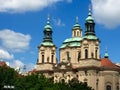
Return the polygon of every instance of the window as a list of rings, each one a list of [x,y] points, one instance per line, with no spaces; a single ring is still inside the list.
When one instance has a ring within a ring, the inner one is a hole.
[[[53,64],[54,59],[54,55],[52,55],[51,57],[51,61]]]
[[[70,60],[69,53],[68,51],[67,53],[67,60],[69,61]]]
[[[78,63],[81,57],[81,52],[78,52]]]
[[[119,86],[118,87],[117,85],[116,90],[119,90]]]
[[[85,59],[89,58],[88,57],[88,51],[89,50],[85,49]]]
[[[44,55],[42,55],[42,63],[44,63]]]
[[[107,85],[106,88],[106,90],[111,90],[111,86],[109,85]]]
[[[98,50],[95,50],[95,57],[97,60],[97,54]]]
[[[76,31],[74,31],[74,36],[76,36]]]
[[[94,58],[94,55],[92,51],[91,56],[91,58]]]
[[[77,36],[79,36],[79,31],[77,31]]]

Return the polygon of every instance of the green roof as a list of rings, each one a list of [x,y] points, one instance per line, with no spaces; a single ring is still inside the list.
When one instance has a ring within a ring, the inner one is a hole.
[[[43,28],[46,29],[52,29],[52,27],[48,24]]]
[[[64,43],[70,42],[81,41],[82,41],[82,38],[80,37],[71,37],[73,38],[69,38],[64,41]]]
[[[94,21],[94,17],[93,19],[91,12],[89,12],[88,15],[87,19],[86,17],[86,22],[91,23],[95,22]]]
[[[82,40],[82,38],[80,37],[71,37],[73,38],[69,38],[65,40],[60,48],[63,48],[67,46],[72,47],[76,47],[81,46],[80,40],[81,42]]]
[[[53,46],[55,45],[51,42],[42,42],[41,45],[46,46]]]
[[[69,47],[77,47],[81,46],[81,43],[79,42],[72,42],[68,43],[64,43],[60,48],[64,48],[68,46]]]
[[[80,26],[77,22],[73,27],[73,29],[80,28]]]
[[[96,36],[92,35],[87,35],[82,38],[86,38],[90,40],[97,40],[98,38]]]
[[[109,57],[108,53],[106,52],[104,56],[105,57]]]

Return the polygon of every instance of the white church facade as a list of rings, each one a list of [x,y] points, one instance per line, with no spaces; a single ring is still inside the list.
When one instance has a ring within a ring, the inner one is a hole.
[[[52,27],[51,27],[49,18],[48,18],[46,26],[44,28],[44,32],[43,30],[44,36],[43,40],[41,43],[38,47],[38,58],[36,66],[36,71],[39,72],[47,77],[54,77],[54,82],[64,81],[67,82],[72,79],[75,78],[79,80],[81,82],[85,82],[95,90],[120,90],[120,66],[118,66],[111,62],[111,61],[109,58],[107,50],[103,58],[100,57],[100,39],[96,36],[95,29],[95,24],[94,19],[92,16],[91,12],[89,10],[88,16],[85,21],[85,28],[84,35],[82,34],[83,32],[78,22],[78,18],[76,18],[76,24],[74,25],[72,29],[72,33],[71,38],[67,38],[67,39],[63,41],[62,45],[59,49],[60,57],[60,63],[57,62],[56,56],[56,52],[57,46],[53,43],[52,36]]]

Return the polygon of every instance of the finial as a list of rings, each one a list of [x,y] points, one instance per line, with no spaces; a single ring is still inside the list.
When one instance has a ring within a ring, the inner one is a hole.
[[[78,23],[78,16],[76,16],[76,23]]]
[[[107,58],[109,57],[108,52],[108,50],[106,46],[105,53],[104,57]]]
[[[50,24],[50,15],[48,14],[47,20],[47,24]]]
[[[91,5],[89,3],[88,10],[88,15],[91,15]]]

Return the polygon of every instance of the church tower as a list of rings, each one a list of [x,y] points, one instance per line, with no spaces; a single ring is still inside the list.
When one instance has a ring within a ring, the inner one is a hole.
[[[56,47],[54,43],[53,44],[52,36],[52,32],[53,34],[52,28],[50,24],[50,19],[48,16],[47,21],[47,23],[45,27],[44,28],[44,32],[43,30],[44,36],[43,41],[40,45],[39,47],[38,45],[38,53],[37,68],[39,70],[52,70],[53,64],[56,64],[57,63],[56,58]]]
[[[79,24],[78,21],[78,17],[76,17],[76,23],[73,27],[72,32],[72,37],[82,37],[82,29],[81,29]]]
[[[65,40],[60,48],[60,62],[68,62],[72,64],[77,64],[79,61],[81,57],[81,49],[82,35],[82,30],[78,22],[78,17],[76,17],[76,22],[73,26],[72,31],[72,37],[70,38],[68,38]]]
[[[90,8],[89,7],[88,16],[85,21],[85,32],[81,45],[82,43],[81,48],[81,52],[82,50],[81,57],[82,61],[80,61],[83,66],[84,64],[83,65],[84,61],[86,63],[88,63],[88,67],[90,65],[94,63],[97,63],[93,65],[100,65],[100,61],[99,63],[100,59],[100,49],[99,51],[100,47],[99,49],[100,42],[99,38],[96,36],[95,31],[95,25],[94,18],[92,16]],[[86,65],[87,65],[87,64],[85,64]]]

